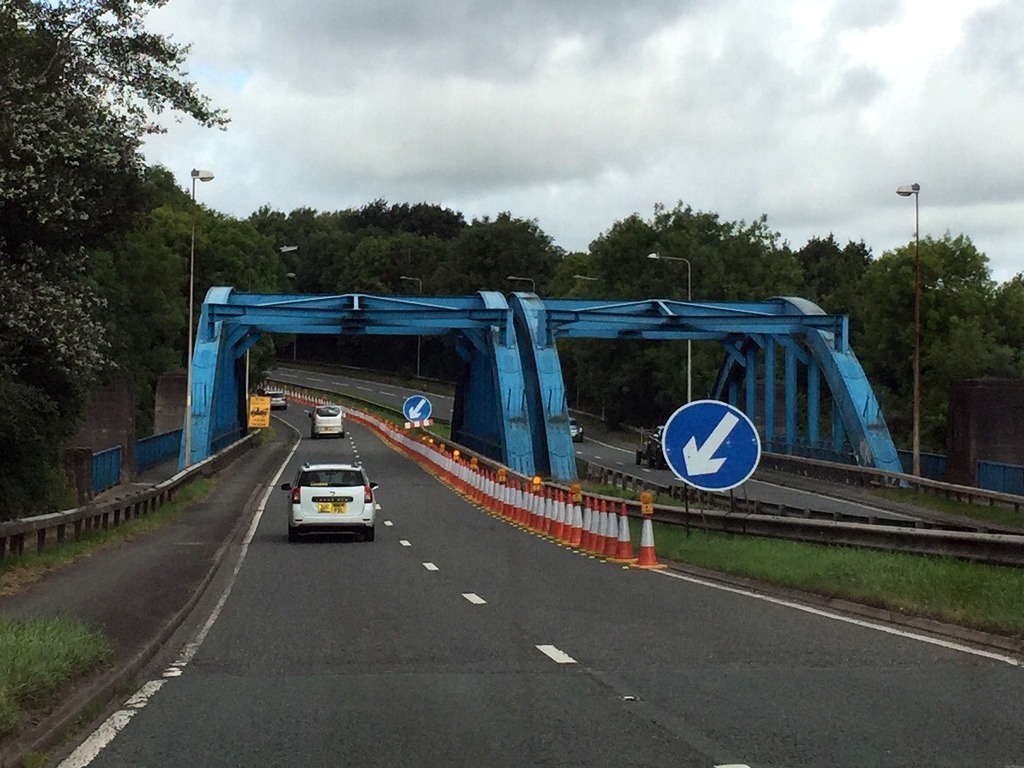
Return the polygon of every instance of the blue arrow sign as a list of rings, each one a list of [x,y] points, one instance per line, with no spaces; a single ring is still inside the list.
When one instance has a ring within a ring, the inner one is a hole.
[[[732,489],[746,481],[755,471],[761,455],[760,438],[751,420],[739,409],[727,403],[715,400],[698,400],[683,406],[675,411],[666,423],[662,437],[662,449],[669,467],[677,477],[695,488],[710,491],[723,491]]]
[[[403,408],[403,414],[408,421],[415,422],[421,422],[429,419],[432,411],[432,406],[428,398],[422,395],[414,395],[409,397],[404,401]]]

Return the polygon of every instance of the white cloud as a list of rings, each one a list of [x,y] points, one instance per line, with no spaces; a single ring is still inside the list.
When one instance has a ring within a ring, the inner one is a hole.
[[[357,1],[343,3],[174,0],[152,16],[152,28],[195,43],[189,67],[203,89],[232,114],[228,132],[205,131],[183,124],[147,143],[147,157],[172,168],[185,185],[191,166],[214,168],[219,178],[203,188],[203,199],[220,210],[243,217],[265,202],[284,211],[303,205],[331,211],[383,198],[396,202],[429,202],[456,208],[471,218],[503,211],[533,219],[564,248],[577,251],[631,212],[650,217],[655,204],[681,201],[733,221],[767,214],[770,225],[797,247],[814,235],[866,241],[876,254],[907,242],[913,231],[913,212],[893,191],[899,183],[920,182],[922,234],[965,233],[990,257],[996,279],[1005,280],[1024,267],[1019,242],[1024,200],[1019,115],[1024,114],[1024,17],[1014,0],[863,2],[724,0],[720,2],[563,2],[520,0],[499,4],[456,0],[427,4]]]

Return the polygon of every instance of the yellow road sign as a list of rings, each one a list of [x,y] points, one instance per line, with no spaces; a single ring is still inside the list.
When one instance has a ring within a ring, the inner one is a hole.
[[[249,399],[248,422],[248,428],[265,428],[270,426],[271,397],[261,396],[251,396]]]

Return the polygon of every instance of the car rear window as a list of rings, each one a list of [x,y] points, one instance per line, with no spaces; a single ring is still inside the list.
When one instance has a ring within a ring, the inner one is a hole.
[[[299,486],[332,487],[344,487],[361,486],[365,484],[362,473],[357,470],[329,469],[325,470],[309,470],[301,472]]]
[[[335,417],[341,415],[341,410],[340,406],[334,405],[327,405],[323,406],[316,407],[316,415],[323,417]]]

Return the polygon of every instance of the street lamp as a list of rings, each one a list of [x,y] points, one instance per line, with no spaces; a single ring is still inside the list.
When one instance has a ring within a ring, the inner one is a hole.
[[[910,185],[900,185],[896,191],[899,196],[904,197],[914,196],[915,202],[915,267],[914,290],[914,347],[913,370],[913,415],[912,438],[912,474],[920,477],[920,402],[921,398],[920,385],[920,360],[921,326],[920,310],[921,298],[920,261],[919,236],[919,198],[920,186],[917,182]]]
[[[663,260],[685,262],[687,267],[687,302],[692,301],[691,284],[691,266],[690,262],[687,258],[663,256],[657,253],[650,253],[646,258],[657,260]],[[692,402],[692,352],[691,339],[687,338],[687,403]]]
[[[529,282],[531,286],[531,292],[536,293],[535,284],[535,280],[530,277],[524,277],[509,275],[506,279],[510,281],[520,281]]]
[[[214,179],[214,174],[207,170],[192,169],[191,174],[192,183],[191,188],[191,242],[189,268],[189,296],[188,329],[187,371],[186,380],[186,409],[184,431],[184,464],[186,468],[191,465],[192,398],[193,346],[194,278],[196,211],[196,199],[195,195],[196,181],[208,182]]]
[[[599,281],[599,278],[580,274],[574,274],[573,278],[577,280],[588,281]]]
[[[297,361],[297,341],[298,335],[296,332],[293,342],[293,362]],[[293,282],[296,277],[296,272],[289,272],[284,276]],[[292,284],[292,289],[294,292],[294,281]],[[297,249],[297,246],[293,247]]]
[[[417,335],[417,351],[416,376],[419,379],[421,370],[421,335]],[[422,296],[422,279],[417,277],[408,276],[400,276],[400,280],[405,281],[409,281],[417,283],[417,292]]]

